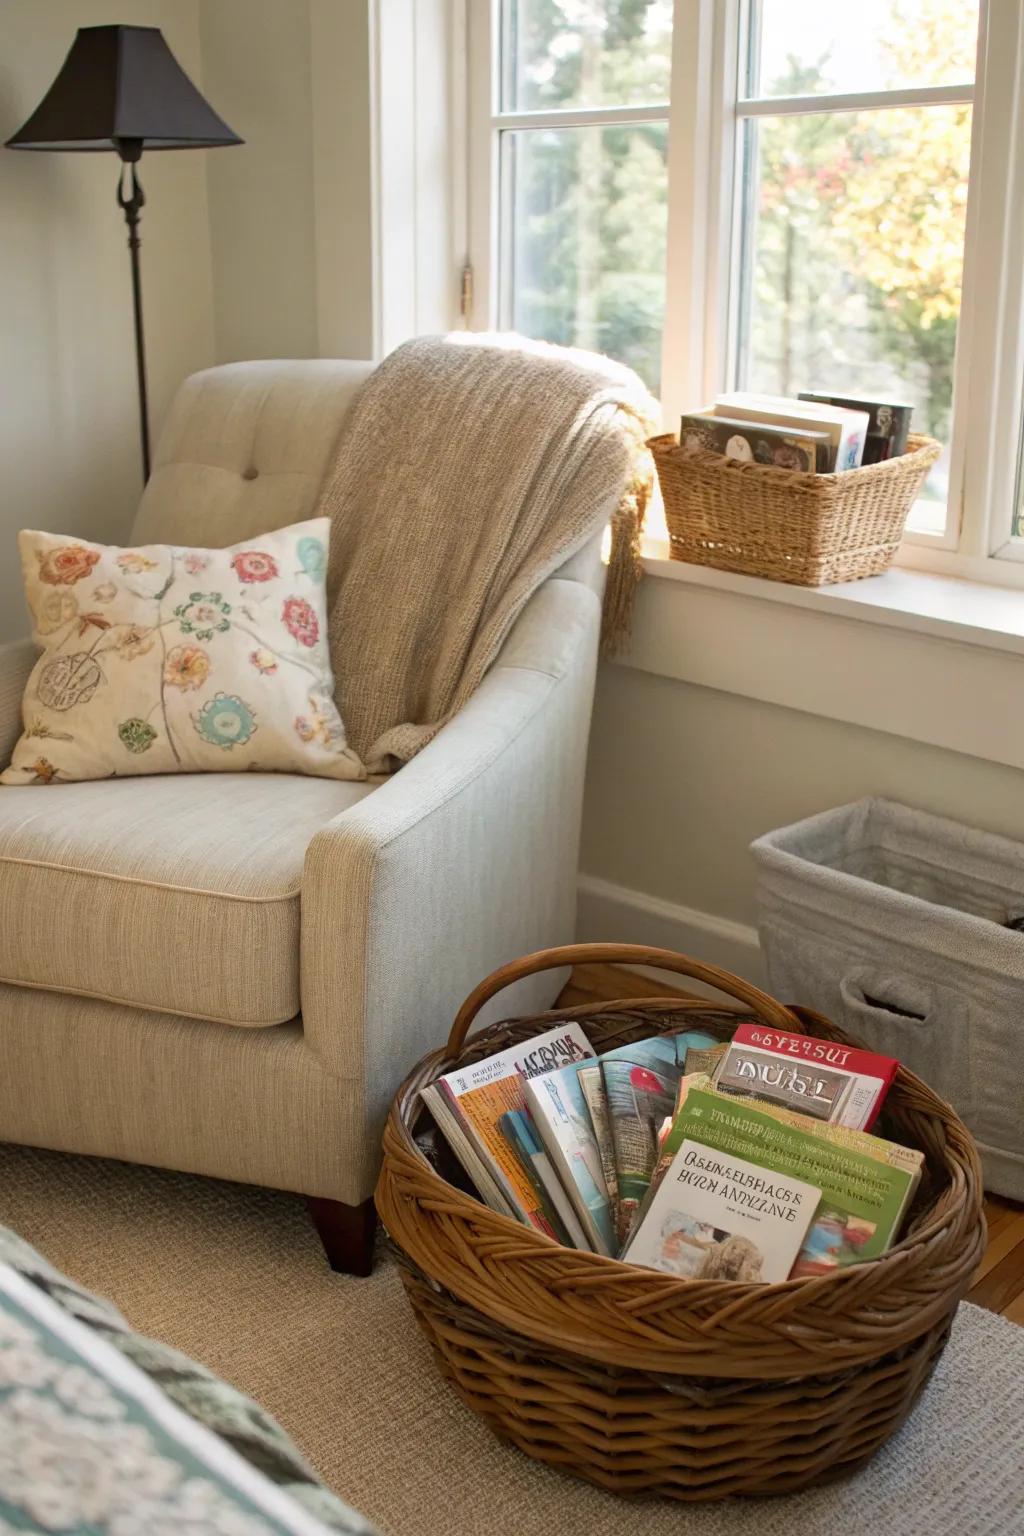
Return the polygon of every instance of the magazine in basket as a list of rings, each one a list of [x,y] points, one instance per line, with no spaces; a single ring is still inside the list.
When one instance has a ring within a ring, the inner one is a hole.
[[[884,1097],[896,1075],[897,1060],[871,1052],[757,1024],[740,1024],[714,1075],[715,1087],[721,1092],[766,1100],[822,1120],[860,1130],[869,1130],[877,1117]]]
[[[539,1036],[448,1073],[421,1091],[421,1096],[487,1204],[504,1214],[509,1214],[552,1237],[560,1237],[546,1213],[530,1173],[502,1129],[501,1120],[508,1112],[525,1110],[523,1081],[595,1055],[582,1029],[576,1023],[563,1023]]]
[[[617,1235],[620,1245],[629,1238],[641,1203],[646,1194],[656,1160],[658,1131],[663,1121],[673,1113],[687,1050],[715,1045],[714,1037],[701,1031],[686,1031],[678,1033],[656,1036],[607,1051],[600,1058],[615,1157],[617,1197]]]

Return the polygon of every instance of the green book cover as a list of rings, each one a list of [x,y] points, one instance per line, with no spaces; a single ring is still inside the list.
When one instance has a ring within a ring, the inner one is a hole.
[[[672,1128],[671,1137],[679,1145],[685,1139],[743,1158],[766,1169],[796,1178],[822,1189],[821,1201],[789,1278],[816,1276],[840,1267],[880,1257],[894,1242],[917,1180],[910,1172],[797,1128],[744,1103],[698,1087],[692,1087]]]

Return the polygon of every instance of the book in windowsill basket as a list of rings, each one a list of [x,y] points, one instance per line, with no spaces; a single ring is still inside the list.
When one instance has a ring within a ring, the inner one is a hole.
[[[448,1073],[422,1089],[420,1095],[482,1199],[493,1209],[553,1237],[556,1233],[522,1161],[502,1131],[500,1123],[506,1112],[525,1110],[524,1080],[595,1054],[579,1024],[565,1022],[525,1042]]]
[[[639,1250],[633,1241],[620,1257],[632,1263],[650,1247],[652,1213],[656,1220],[655,1201],[687,1141],[755,1163],[762,1169],[796,1178],[820,1189],[821,1197],[788,1278],[810,1277],[881,1256],[895,1242],[920,1180],[924,1159],[919,1152],[845,1126],[830,1124],[765,1102],[734,1099],[716,1092],[706,1075],[687,1079],[682,1106],[662,1144],[648,1200],[637,1223],[637,1235],[646,1234]]]

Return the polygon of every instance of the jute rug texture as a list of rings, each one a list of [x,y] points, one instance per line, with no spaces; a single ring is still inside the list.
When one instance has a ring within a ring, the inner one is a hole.
[[[138,1330],[161,1338],[206,1364],[256,1398],[280,1420],[328,1484],[392,1536],[771,1536],[832,1536],[883,1531],[886,1536],[1016,1536],[1024,1531],[1024,1330],[974,1306],[961,1307],[951,1342],[929,1389],[902,1433],[854,1481],[783,1500],[687,1507],[661,1503],[626,1503],[543,1468],[497,1442],[437,1376],[429,1351],[409,1312],[396,1270],[386,1259],[369,1280],[344,1279],[328,1271],[301,1201],[278,1193],[113,1163],[0,1145],[0,1223],[11,1226],[75,1280],[112,1298]]]

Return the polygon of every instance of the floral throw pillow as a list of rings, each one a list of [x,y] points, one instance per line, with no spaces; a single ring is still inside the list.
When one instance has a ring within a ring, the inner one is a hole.
[[[18,541],[34,636],[42,651],[23,696],[23,733],[0,783],[43,784],[162,772],[281,771],[347,779],[363,779],[365,770],[347,744],[335,703],[327,640],[325,582],[330,521],[323,517],[270,533],[223,550],[156,546],[124,549],[23,530]]]

